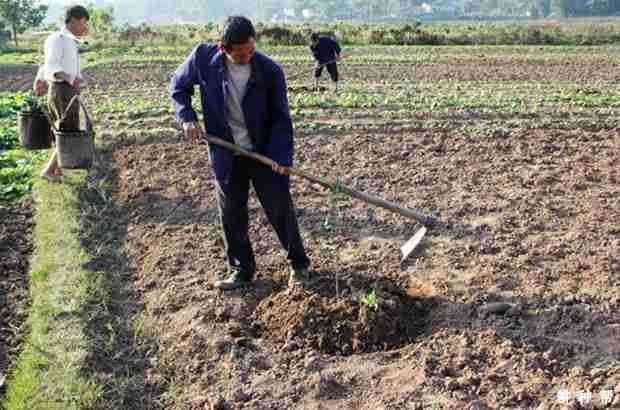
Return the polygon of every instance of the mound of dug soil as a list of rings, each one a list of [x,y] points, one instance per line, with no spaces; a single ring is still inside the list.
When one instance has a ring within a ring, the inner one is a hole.
[[[358,353],[388,350],[411,342],[422,330],[426,316],[424,304],[412,298],[395,285],[387,282],[375,284],[375,296],[365,299],[368,293],[349,287],[344,288],[342,296],[315,289],[304,290],[300,288],[294,288],[288,291],[276,293],[261,301],[254,314],[256,320],[262,330],[263,335],[278,343],[283,344],[284,349],[290,348],[311,347],[324,353],[349,355]],[[360,289],[369,289],[369,285]]]

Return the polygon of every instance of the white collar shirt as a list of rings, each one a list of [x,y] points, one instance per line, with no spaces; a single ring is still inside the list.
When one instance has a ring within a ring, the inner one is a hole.
[[[45,43],[45,61],[43,66],[38,75],[39,78],[52,82],[60,81],[53,76],[57,73],[62,72],[69,75],[71,85],[76,78],[81,78],[80,61],[78,49],[78,44],[79,40],[64,26],[60,31],[52,34],[48,37]]]

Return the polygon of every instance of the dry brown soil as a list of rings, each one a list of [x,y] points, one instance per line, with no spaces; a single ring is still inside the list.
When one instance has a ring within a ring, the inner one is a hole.
[[[29,301],[28,284],[28,276],[29,258],[32,250],[31,235],[33,224],[31,203],[25,203],[12,205],[0,204],[0,401],[5,393],[6,379],[20,351],[25,333],[25,323]]]
[[[149,384],[167,383],[173,387],[165,397],[144,404],[144,408],[352,409],[565,409],[556,398],[560,390],[593,392],[591,403],[582,408],[600,407],[600,391],[616,391],[608,409],[620,406],[620,206],[620,129],[515,128],[508,135],[484,136],[413,126],[413,118],[426,118],[477,125],[483,120],[459,112],[402,114],[401,118],[385,119],[377,109],[318,111],[319,118],[352,125],[345,132],[300,129],[296,134],[296,160],[299,167],[406,206],[440,214],[442,224],[428,233],[421,246],[407,262],[400,263],[399,246],[420,228],[415,222],[294,178],[292,184],[301,230],[317,280],[305,290],[287,291],[288,266],[256,197],[250,198],[251,236],[259,268],[254,287],[222,294],[212,286],[226,269],[216,206],[213,178],[205,147],[179,142],[179,130],[169,113],[136,119],[122,113],[97,116],[98,137],[115,147],[110,159],[117,175],[114,199],[127,210],[125,221],[101,221],[112,224],[127,224],[123,250],[135,270],[134,284],[144,307],[147,330],[158,337],[159,349],[153,349],[146,374]],[[538,63],[489,58],[483,71],[478,60],[462,59],[456,72],[447,64],[417,69],[417,80],[429,82],[450,78],[471,81],[549,80],[577,81],[577,76],[611,81],[607,65],[541,68]],[[167,81],[174,64],[123,70],[132,86],[119,81],[118,68],[87,72],[88,77],[110,96],[140,93],[146,98],[165,98]],[[343,76],[364,86],[388,86],[362,66],[343,69]],[[391,82],[408,81],[407,66],[372,66]],[[377,308],[360,302],[374,287],[377,291]],[[294,93],[309,85],[301,82],[290,86]],[[96,96],[88,102],[94,107],[103,97]]]

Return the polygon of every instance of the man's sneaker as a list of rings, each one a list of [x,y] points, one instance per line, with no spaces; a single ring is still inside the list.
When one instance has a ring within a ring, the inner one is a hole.
[[[231,290],[246,286],[250,284],[251,280],[248,275],[243,273],[244,272],[234,271],[227,279],[216,281],[214,287],[221,290]]]
[[[304,285],[309,283],[310,279],[310,274],[308,268],[305,267],[301,268],[292,268],[290,272],[289,281],[289,287],[292,287],[296,285]]]

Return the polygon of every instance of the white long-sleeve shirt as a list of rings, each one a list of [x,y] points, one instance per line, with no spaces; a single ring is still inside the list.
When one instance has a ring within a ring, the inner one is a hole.
[[[50,81],[51,82],[59,81],[53,74],[63,72],[70,77],[70,82],[72,85],[76,78],[81,78],[80,60],[78,50],[78,40],[65,26],[58,32],[53,33],[46,38],[45,47],[45,60],[43,66],[41,66],[37,75],[37,79]]]

